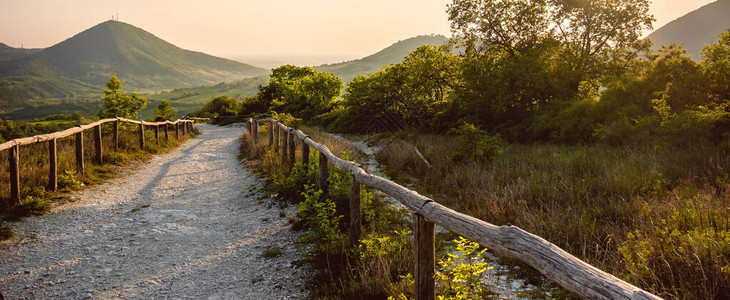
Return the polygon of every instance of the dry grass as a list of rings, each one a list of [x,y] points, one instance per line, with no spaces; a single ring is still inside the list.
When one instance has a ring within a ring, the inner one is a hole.
[[[402,181],[415,181],[417,190],[448,206],[495,224],[513,224],[547,239],[583,259],[667,298],[713,298],[730,296],[730,221],[730,178],[725,170],[730,169],[730,161],[723,151],[707,147],[688,149],[639,148],[602,146],[510,145],[503,147],[503,153],[489,163],[453,162],[448,154],[453,150],[453,140],[444,136],[416,136],[407,142],[397,141],[378,155],[390,174]],[[416,145],[433,165],[433,169],[426,168],[409,145]]]

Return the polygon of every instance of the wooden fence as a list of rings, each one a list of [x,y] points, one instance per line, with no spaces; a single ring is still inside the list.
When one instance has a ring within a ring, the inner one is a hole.
[[[139,124],[139,145],[142,150],[145,145],[144,126],[155,127],[155,138],[159,138],[160,127],[164,127],[164,133],[166,140],[169,136],[169,125],[174,125],[175,138],[179,139],[180,133],[184,135],[194,130],[194,120],[185,119],[176,121],[152,122],[139,121],[122,118],[111,118],[102,120],[86,125],[82,125],[57,132],[29,137],[16,139],[0,144],[0,151],[9,150],[10,196],[11,204],[20,203],[20,158],[19,154],[20,146],[48,142],[49,160],[50,165],[48,190],[56,192],[58,185],[57,139],[75,135],[76,170],[78,174],[84,174],[84,164],[83,131],[94,129],[94,148],[95,152],[94,163],[103,164],[102,141],[102,134],[101,125],[108,123],[113,123],[113,140],[114,148],[118,147],[119,129],[119,123]]]
[[[367,173],[357,163],[344,160],[336,156],[325,146],[314,141],[301,131],[286,126],[276,120],[268,119],[248,119],[248,130],[256,144],[259,138],[259,124],[268,124],[268,145],[279,151],[279,140],[281,140],[282,161],[286,164],[294,164],[297,137],[302,148],[302,163],[308,164],[310,146],[319,152],[319,165],[318,186],[325,192],[328,188],[328,162],[348,171],[352,176],[350,199],[350,208],[349,241],[352,246],[359,240],[361,231],[360,192],[361,183],[376,189],[398,200],[414,213],[415,299],[434,299],[435,245],[434,226],[437,224],[455,233],[478,243],[501,255],[515,258],[531,266],[561,286],[581,297],[588,299],[662,299],[657,296],[636,287],[577,258],[555,245],[538,236],[525,231],[515,226],[497,226],[450,209],[428,198],[384,178]]]

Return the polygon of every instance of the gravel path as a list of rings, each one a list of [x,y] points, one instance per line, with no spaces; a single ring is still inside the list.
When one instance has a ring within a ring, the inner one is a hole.
[[[238,138],[244,129],[239,126],[222,127],[199,124],[202,134],[169,153],[157,156],[129,174],[72,194],[77,201],[57,207],[44,216],[27,218],[21,222],[12,223],[17,236],[0,244],[0,290],[7,299],[167,299],[263,299],[302,298],[306,296],[303,284],[307,272],[291,263],[298,257],[293,245],[299,234],[291,231],[287,219],[281,216],[281,209],[269,199],[262,199],[260,190],[263,180],[245,169],[237,160]],[[280,257],[262,258],[262,252],[281,248]]]

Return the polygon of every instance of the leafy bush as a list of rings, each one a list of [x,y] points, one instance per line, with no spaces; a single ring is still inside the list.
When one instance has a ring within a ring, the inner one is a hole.
[[[467,160],[488,160],[492,158],[500,152],[501,140],[500,135],[490,136],[484,131],[469,123],[464,123],[458,128],[451,131],[453,133],[457,135],[455,139],[458,147],[452,154],[453,158],[458,161]]]
[[[301,242],[312,243],[315,247],[316,252],[324,253],[326,255],[339,248],[340,248],[343,237],[339,227],[340,216],[336,214],[336,207],[334,202],[330,198],[321,199],[322,190],[316,189],[314,185],[307,185],[302,193],[305,199],[299,206],[298,216],[305,221],[309,229],[307,233],[300,240]]]
[[[42,215],[51,208],[51,204],[49,200],[44,198],[36,197],[32,196],[28,196],[23,199],[16,205],[10,208],[8,212],[8,217],[11,219],[17,219],[28,216],[35,215]]]
[[[67,170],[62,173],[58,174],[58,185],[59,189],[78,190],[84,185],[81,181],[77,179],[76,175],[76,171],[72,170]]]
[[[489,287],[484,284],[482,278],[482,273],[493,267],[488,267],[482,256],[487,249],[479,250],[479,244],[470,241],[462,237],[455,240],[457,254],[447,253],[447,260],[439,260],[438,265],[442,269],[436,272],[435,278],[442,290],[438,299],[444,300],[449,299],[487,299],[490,294]]]
[[[394,231],[395,235],[391,234],[382,234],[374,232],[367,235],[361,239],[356,252],[358,256],[357,274],[360,281],[374,290],[379,290],[388,291],[388,295],[403,295],[412,293],[412,276],[408,273],[412,268],[413,254],[412,233],[409,229],[405,229],[398,231]],[[401,277],[399,281],[394,281],[393,278]],[[403,276],[399,274],[407,274],[409,275]]]

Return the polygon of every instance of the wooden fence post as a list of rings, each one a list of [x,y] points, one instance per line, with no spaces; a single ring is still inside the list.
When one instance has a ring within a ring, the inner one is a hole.
[[[145,145],[144,130],[144,126],[141,122],[139,125],[139,141],[140,149],[143,150],[144,150]]]
[[[328,189],[329,185],[328,180],[329,175],[328,162],[327,156],[320,152],[319,157],[319,169],[318,182],[318,186],[323,192],[323,196],[328,195]]]
[[[268,123],[269,123],[268,133],[269,139],[268,145],[270,148],[273,144],[274,135],[273,134],[273,122],[269,121]]]
[[[14,145],[8,150],[9,160],[10,186],[10,204],[20,204],[20,186],[19,171],[20,173],[19,164],[19,145]]]
[[[287,165],[288,153],[288,134],[285,130],[283,133],[282,140],[282,165],[286,166]]]
[[[258,143],[258,121],[254,120],[252,122],[252,132],[254,143],[254,144]]]
[[[179,122],[175,122],[174,124],[175,128],[175,136],[178,141],[179,139]]]
[[[156,145],[159,145],[159,127],[160,125],[158,124],[156,125],[155,126],[155,135]]]
[[[182,134],[184,137],[187,133],[186,129],[186,125],[184,121],[182,121],[181,128]]]
[[[305,171],[306,170],[308,169],[309,161],[310,149],[309,145],[305,143],[305,140],[302,140],[302,163],[304,167]],[[305,139],[307,138],[309,137],[305,137]]]
[[[101,124],[94,127],[94,138],[95,152],[95,156],[94,158],[96,163],[100,165],[103,164],[102,141],[102,137]]]
[[[115,121],[113,124],[113,140],[114,148],[117,149],[118,149],[119,143],[119,121]]]
[[[169,140],[169,135],[168,124],[166,123],[162,126],[164,126],[164,131],[165,141],[168,142]]]
[[[422,216],[418,214],[414,214],[415,218],[414,223],[414,239],[415,249],[414,253],[415,259],[415,293],[414,295],[416,300],[432,300],[435,298],[434,283],[435,259],[435,248],[434,223],[428,221]]]
[[[58,187],[57,180],[58,167],[57,158],[57,140],[58,139],[54,138],[48,141],[49,151],[49,180],[47,190],[56,192]]]
[[[275,143],[274,147],[276,152],[280,151],[279,150],[280,131],[280,128],[277,124],[275,127]]]
[[[75,138],[76,154],[76,171],[79,176],[83,174],[85,170],[84,169],[84,159],[83,136],[83,131],[76,133]]]
[[[361,233],[361,200],[360,196],[361,188],[361,183],[357,181],[357,180],[353,174],[352,177],[350,193],[350,216],[349,239],[349,246],[352,247],[357,246]]]
[[[296,146],[295,139],[296,141],[296,136],[292,131],[294,130],[291,130],[288,135],[289,137],[289,157],[290,167],[294,165],[296,161],[296,156],[295,158],[296,152]]]

